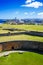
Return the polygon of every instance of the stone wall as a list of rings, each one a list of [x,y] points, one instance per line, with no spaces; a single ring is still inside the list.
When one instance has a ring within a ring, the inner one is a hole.
[[[0,53],[3,49],[3,46],[4,45],[0,44]]]
[[[4,43],[3,46],[3,50],[8,50],[20,49],[22,44],[19,42],[6,42],[8,43]],[[13,49],[12,48],[13,46]]]
[[[23,43],[23,49],[30,49],[41,50],[43,51],[43,42],[39,42],[31,41],[26,41],[21,43]]]
[[[12,41],[14,42],[10,41],[12,42],[7,42],[0,44],[0,51],[5,50],[13,50],[15,49],[19,50],[17,49],[25,50],[34,49],[35,50],[39,50],[43,51],[43,42],[39,42],[31,41]]]

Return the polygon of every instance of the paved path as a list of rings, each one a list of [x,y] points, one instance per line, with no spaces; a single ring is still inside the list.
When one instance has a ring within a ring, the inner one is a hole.
[[[11,51],[1,52],[0,54],[0,58],[2,56],[9,55],[10,53],[19,52],[21,53],[24,52],[26,51],[20,51],[16,50],[18,51],[13,50],[15,51]]]

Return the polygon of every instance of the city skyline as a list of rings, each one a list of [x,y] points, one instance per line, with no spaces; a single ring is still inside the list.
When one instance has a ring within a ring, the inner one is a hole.
[[[43,0],[0,0],[0,19],[14,19],[16,17],[20,19],[23,18],[39,18],[43,19]]]

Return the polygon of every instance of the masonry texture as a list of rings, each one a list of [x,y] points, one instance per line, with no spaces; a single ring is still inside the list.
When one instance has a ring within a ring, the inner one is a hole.
[[[19,50],[17,49],[23,50],[27,50],[32,49],[39,50],[43,51],[43,42],[39,42],[31,41],[9,41],[11,42],[6,42],[0,43],[0,52],[4,50]]]

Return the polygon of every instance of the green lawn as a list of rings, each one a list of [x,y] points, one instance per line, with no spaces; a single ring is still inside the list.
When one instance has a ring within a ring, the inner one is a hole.
[[[24,52],[23,54],[15,53],[13,53],[6,57],[0,57],[0,65],[43,65],[43,55],[32,52]]]
[[[36,31],[43,32],[43,25],[24,25],[26,24],[20,25],[16,25],[4,24],[0,24],[0,27],[3,27],[1,28],[0,29],[0,34],[4,33],[8,33],[8,32],[12,33],[17,32],[23,32],[21,31],[12,31],[12,32],[8,30],[1,30],[4,28],[14,28],[12,29],[16,28],[25,30],[30,31]],[[25,40],[36,41],[43,42],[43,37],[34,36],[28,35],[15,35],[17,36],[13,35],[15,36],[3,36],[1,37],[0,35],[0,42],[10,41],[19,40]]]
[[[6,57],[0,57],[0,65],[43,65],[43,55],[32,52],[24,52],[23,54],[15,53],[13,53]],[[5,24],[1,24],[0,26],[2,26],[2,28],[0,28],[0,33],[8,33],[10,31],[6,30],[1,30],[4,28],[15,28],[22,29],[30,31],[38,31],[43,32],[43,26],[41,25],[15,25]],[[10,41],[19,40],[23,40],[36,41],[43,42],[43,37],[34,36],[28,35],[16,35],[14,36],[3,36],[1,37],[0,35],[0,42]],[[12,33],[12,32],[11,31],[11,33]]]
[[[32,31],[38,31],[43,32],[43,25],[24,25],[26,24],[20,25],[16,25],[4,24],[0,24],[0,26],[3,28],[0,28],[0,29],[5,28],[15,28],[27,30]]]
[[[7,30],[2,30],[1,28],[0,33],[1,34],[10,32]]]
[[[15,41],[19,40],[23,40],[21,41],[25,40],[32,41],[36,41],[43,42],[43,37],[40,37],[28,35],[15,35],[11,36],[4,36],[0,37],[0,42],[12,41],[13,41],[17,40]]]

